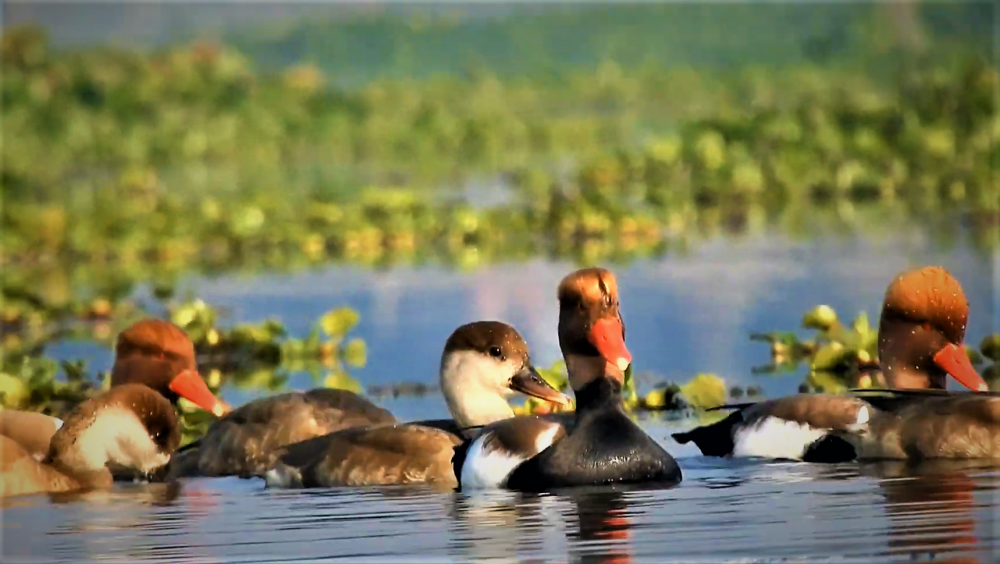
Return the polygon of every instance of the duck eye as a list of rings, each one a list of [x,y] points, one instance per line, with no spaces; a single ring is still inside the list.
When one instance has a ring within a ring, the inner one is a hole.
[[[501,349],[495,346],[490,348],[489,353],[492,357],[498,358],[501,357],[502,353]]]

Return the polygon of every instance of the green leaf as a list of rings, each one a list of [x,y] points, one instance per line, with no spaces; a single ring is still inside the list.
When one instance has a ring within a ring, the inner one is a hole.
[[[826,394],[837,394],[846,391],[847,387],[844,382],[833,373],[828,371],[812,371],[808,376],[808,383],[813,387],[821,390]]]
[[[348,342],[343,349],[343,356],[344,360],[349,366],[361,368],[365,366],[367,358],[366,345],[365,341],[359,338],[355,338]]]
[[[810,365],[812,370],[825,371],[844,368],[852,353],[850,349],[838,343],[834,343],[823,346],[819,349],[814,356]]]
[[[802,327],[807,328],[816,329],[822,331],[827,331],[837,323],[838,318],[836,312],[832,307],[825,305],[816,306],[816,307],[804,316],[802,322]]]
[[[325,314],[320,321],[320,326],[327,336],[335,338],[341,338],[347,334],[359,321],[360,317],[358,313],[352,309],[347,307],[332,310]]]
[[[328,374],[323,382],[324,387],[336,389],[341,389],[358,393],[362,393],[362,388],[359,382],[343,371],[338,371]]]
[[[724,380],[716,375],[703,373],[696,376],[688,382],[680,386],[681,394],[690,406],[698,408],[710,408],[724,404],[728,396],[728,391]]]
[[[982,355],[996,362],[1000,362],[1000,334],[992,334],[985,337],[981,342],[979,348]]]
[[[6,373],[0,373],[0,406],[15,408],[19,407],[28,395],[28,391],[21,379]]]

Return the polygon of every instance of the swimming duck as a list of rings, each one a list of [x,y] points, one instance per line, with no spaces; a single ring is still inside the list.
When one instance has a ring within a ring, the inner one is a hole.
[[[230,410],[226,404],[214,396],[198,373],[193,343],[180,328],[170,322],[154,319],[145,319],[131,325],[119,334],[115,347],[115,360],[111,376],[111,388],[130,383],[142,384],[156,391],[175,405],[179,397],[183,397],[198,406],[219,416]],[[35,412],[1,409],[0,414],[0,435],[12,440],[40,461],[48,453],[50,440],[63,424],[62,419]]]
[[[169,400],[156,391],[142,384],[122,384],[97,397],[87,400],[72,411],[63,424],[52,436],[47,455],[40,461],[13,439],[0,435],[0,497],[47,492],[60,492],[111,487],[113,477],[107,465],[114,464],[146,474],[165,465],[181,440],[177,415]]]
[[[285,447],[275,468],[264,475],[269,486],[290,487],[355,486],[426,483],[454,489],[457,482],[452,466],[453,448],[470,435],[468,430],[515,416],[507,398],[517,392],[565,405],[569,399],[546,383],[531,364],[528,346],[520,334],[510,325],[497,321],[479,321],[460,326],[449,336],[442,353],[439,374],[441,390],[454,419],[418,422],[386,426],[348,429]]]
[[[854,414],[855,423],[833,433],[836,438],[844,439],[855,451],[857,460],[897,460],[918,461],[944,459],[1000,459],[1000,395],[994,392],[946,392],[938,394],[907,394],[893,391],[888,395],[898,400],[900,396],[908,396],[905,401],[888,409],[877,404],[878,398],[867,398],[869,403],[858,407]]]
[[[570,384],[576,395],[575,413],[518,417],[486,426],[479,435],[457,447],[453,463],[462,489],[505,487],[512,490],[541,491],[562,487],[610,484],[675,484],[681,481],[682,473],[674,459],[625,414],[621,396],[624,374],[632,358],[625,344],[616,277],[603,268],[587,268],[575,272],[562,279],[558,289],[560,310],[558,328],[560,346],[566,363]]]
[[[879,326],[878,350],[884,382],[891,388],[922,390],[945,390],[948,374],[965,387],[974,390],[987,390],[987,385],[974,369],[962,345],[968,317],[968,304],[961,284],[942,267],[927,267],[902,273],[891,282],[886,291]],[[821,462],[851,461],[856,455],[855,448],[840,438],[837,434],[864,426],[873,413],[875,401],[885,410],[892,411],[913,401],[899,395],[883,399],[868,395],[836,396],[817,394],[801,394],[742,406],[722,421],[672,436],[682,445],[693,440],[705,456],[753,456]]]

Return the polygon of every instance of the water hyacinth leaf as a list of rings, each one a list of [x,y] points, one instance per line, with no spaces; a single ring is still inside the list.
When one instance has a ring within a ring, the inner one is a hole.
[[[23,381],[19,378],[5,372],[0,372],[0,406],[12,408],[16,408],[21,406],[23,401],[26,399],[29,392]]]
[[[972,347],[966,346],[964,348],[967,356],[973,365],[981,365],[984,360],[982,355]]]
[[[804,315],[802,322],[803,328],[815,329],[821,331],[828,331],[837,323],[838,319],[836,312],[832,307],[825,305],[820,305]]]
[[[819,371],[830,370],[834,370],[845,367],[852,355],[851,349],[845,347],[839,343],[833,343],[822,346],[816,353],[810,364],[810,369]]]
[[[984,337],[980,344],[979,348],[982,355],[996,362],[1000,362],[1000,334],[995,333]]]
[[[346,307],[332,310],[325,314],[320,321],[320,325],[325,334],[330,337],[339,339],[346,335],[350,330],[354,328],[359,321],[360,317],[358,313],[352,309]]]
[[[842,393],[848,389],[848,386],[833,372],[819,370],[815,370],[810,372],[807,379],[808,383],[816,390],[826,394],[837,394]]]
[[[542,378],[554,388],[561,391],[565,390],[568,385],[568,375],[566,371],[566,367],[564,361],[560,360],[555,362],[548,368],[540,368],[538,371]]]
[[[353,367],[362,368],[366,365],[367,355],[366,345],[365,341],[359,338],[355,338],[346,343],[343,349],[343,357],[346,364]]]
[[[360,394],[364,391],[359,382],[342,370],[338,370],[330,373],[324,379],[323,386],[329,388],[345,390]]]
[[[693,407],[702,409],[714,407],[724,404],[727,398],[727,388],[723,379],[713,374],[702,373],[697,375],[690,381],[680,386],[680,392],[687,403]]]

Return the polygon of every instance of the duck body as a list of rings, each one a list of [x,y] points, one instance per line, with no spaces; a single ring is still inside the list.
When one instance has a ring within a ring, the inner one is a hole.
[[[577,415],[574,427],[548,448],[518,466],[510,473],[505,485],[508,489],[524,491],[544,491],[558,488],[594,485],[653,483],[672,485],[681,482],[682,473],[674,458],[650,437],[623,412],[620,399],[621,387],[615,380],[599,379],[577,392],[578,403]]]
[[[846,396],[802,394],[756,403],[722,407],[736,410],[721,421],[672,436],[681,444],[694,442],[705,456],[752,456],[813,462],[842,462],[855,459],[858,454],[853,443],[844,438],[851,429],[866,428],[868,418],[877,412],[881,414],[894,413],[923,403],[928,398],[909,395],[877,397],[862,392]],[[880,320],[878,345],[882,379],[891,387],[919,391],[944,391],[949,375],[969,389],[983,391],[987,385],[973,368],[961,344],[968,318],[968,306],[961,285],[942,268],[928,267],[903,273],[887,287]]]
[[[693,441],[706,456],[723,457],[727,456],[752,457],[834,463],[854,460],[854,450],[848,443],[832,435],[833,431],[844,430],[856,423],[860,407],[868,405],[864,400],[848,396],[831,396],[819,394],[799,394],[756,403],[740,405],[723,420],[682,433],[673,434],[674,439],[683,444]]]
[[[347,429],[284,447],[279,453],[274,467],[262,475],[270,487],[317,487],[422,484],[453,488],[459,483],[452,465],[454,449],[478,434],[481,427],[514,417],[507,399],[515,391],[564,405],[569,400],[545,382],[531,364],[527,344],[511,325],[496,321],[479,321],[460,326],[449,336],[442,353],[439,375],[440,385],[453,419],[447,419]]]
[[[904,460],[912,462],[941,459],[1000,459],[1000,395],[991,393],[906,394],[901,397],[890,394],[890,409],[882,409],[870,404],[859,409],[858,419],[864,421],[837,434],[837,438],[845,440],[856,450],[858,460]]]
[[[379,485],[429,484],[452,488],[456,482],[451,467],[452,449],[463,441],[461,431],[446,422],[439,427],[431,421],[376,427],[347,429],[287,446],[281,454],[280,461],[263,475],[268,487],[301,488],[324,487],[353,487]]]
[[[171,462],[168,474],[171,478],[198,476],[234,476],[248,477],[263,474],[276,463],[279,449],[288,445],[354,427],[393,424],[397,421],[389,411],[350,391],[335,389],[315,389],[305,392],[292,392],[253,401],[238,408],[213,423],[203,437],[180,450]]]
[[[6,437],[0,437],[0,497],[47,492],[59,492],[110,487],[113,475],[107,466],[113,464],[143,473],[150,473],[166,464],[180,440],[178,418],[170,402],[159,393],[141,384],[127,384],[113,388],[101,396],[86,401],[72,411],[61,428],[52,436],[47,455],[40,461],[18,443]]]
[[[52,436],[56,433],[63,424],[63,420],[58,418],[40,413],[3,408],[0,412],[0,437],[7,439],[6,445],[10,446],[12,442],[29,453],[33,457],[40,460],[46,456]]]

